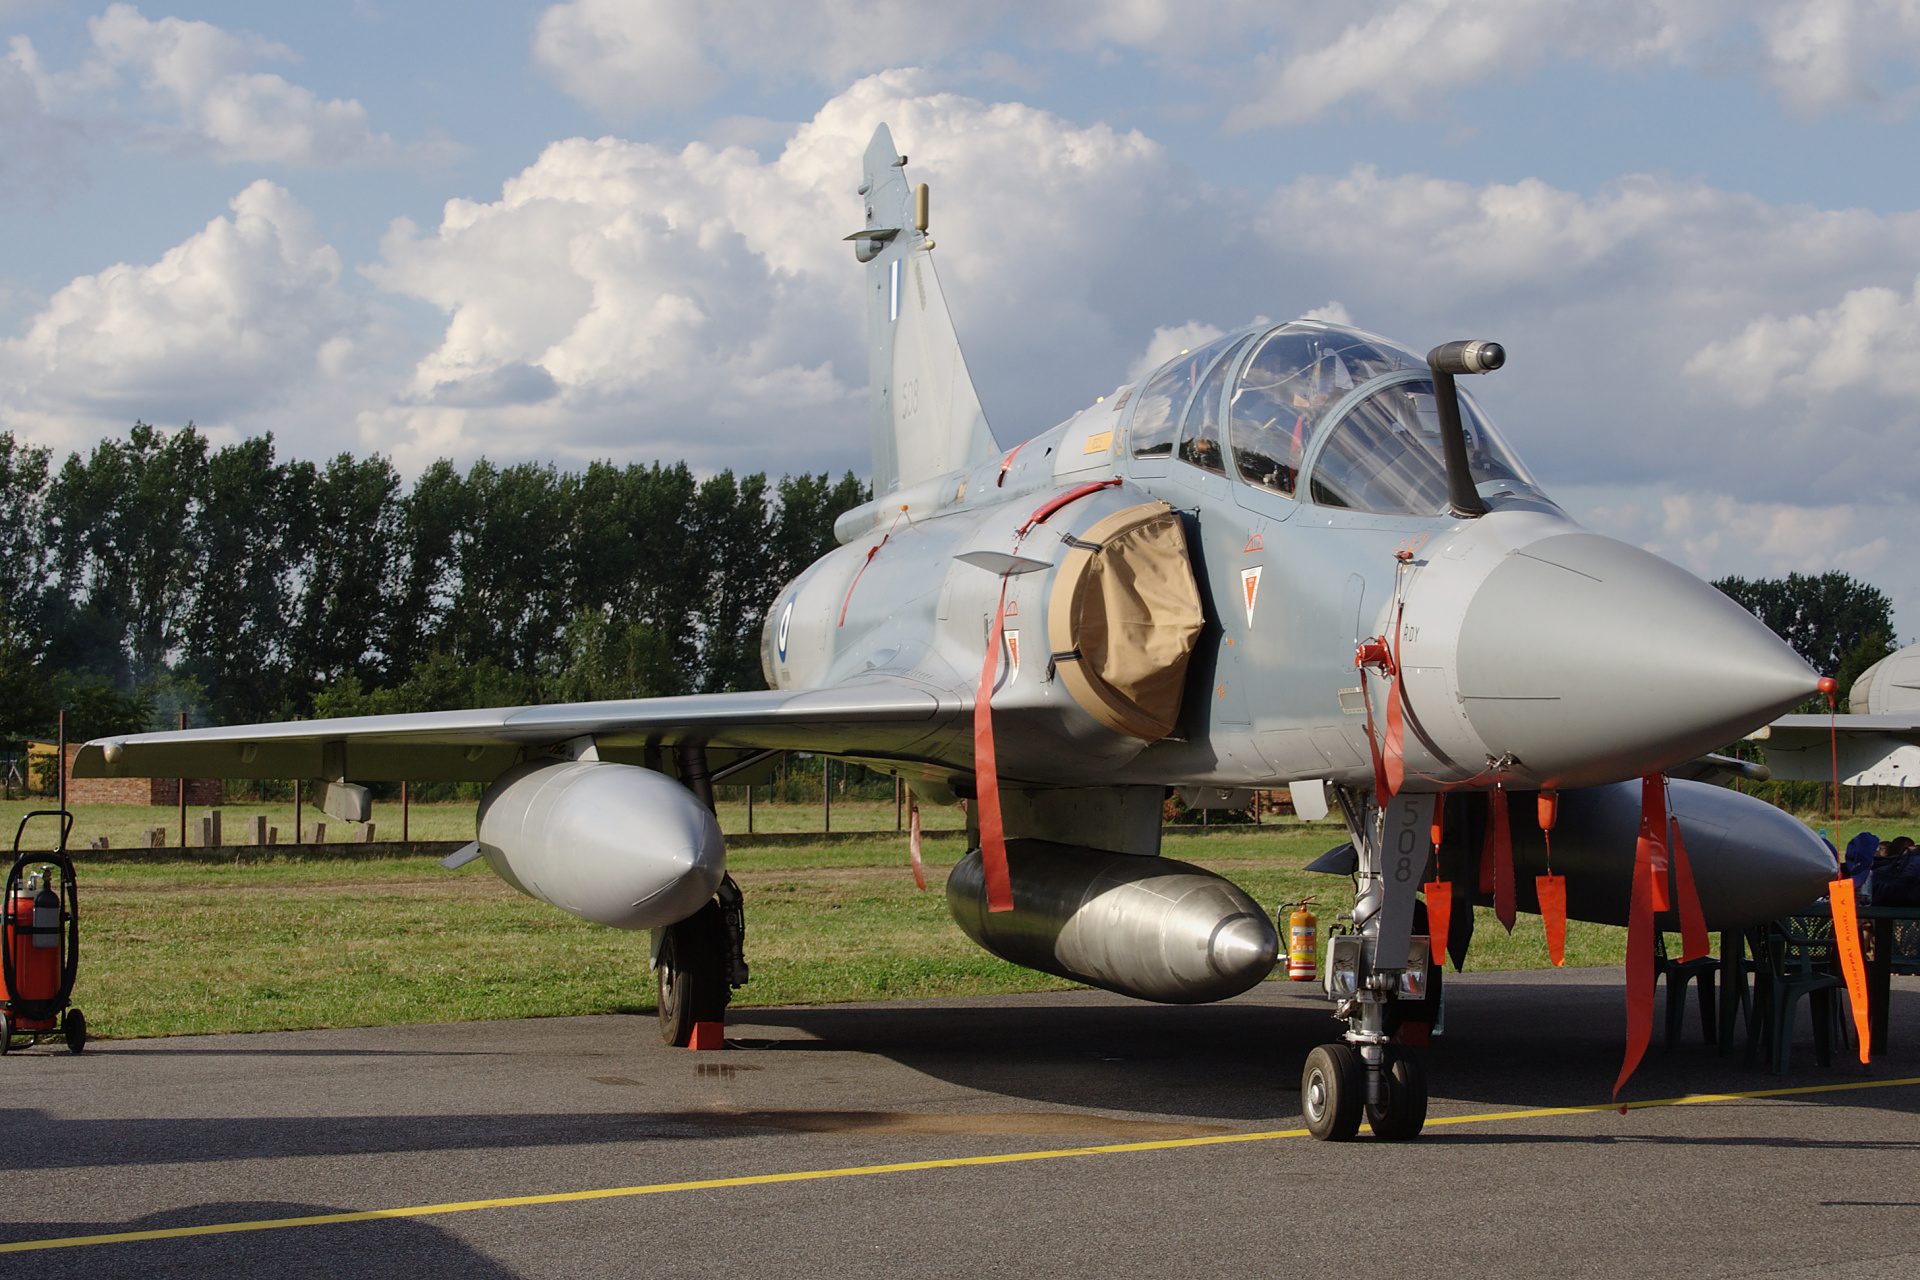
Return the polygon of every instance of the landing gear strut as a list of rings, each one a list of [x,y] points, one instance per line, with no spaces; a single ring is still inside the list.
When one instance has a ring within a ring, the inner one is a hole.
[[[657,1009],[662,1039],[671,1046],[684,1047],[690,1043],[696,1023],[723,1021],[732,990],[746,983],[749,971],[744,958],[744,911],[741,891],[730,875],[724,878],[715,898],[692,916],[656,932],[654,963],[657,988]]]
[[[1302,1076],[1302,1104],[1310,1134],[1324,1141],[1346,1141],[1356,1136],[1363,1114],[1376,1138],[1398,1141],[1416,1138],[1424,1126],[1427,1107],[1426,1077],[1420,1061],[1394,1040],[1396,1013],[1437,1003],[1427,937],[1413,936],[1418,892],[1431,850],[1432,796],[1400,795],[1381,810],[1370,795],[1343,787],[1334,789],[1356,851],[1358,888],[1350,932],[1329,939],[1325,978],[1328,996],[1338,1002],[1335,1015],[1349,1024],[1343,1043],[1319,1046],[1308,1057]]]

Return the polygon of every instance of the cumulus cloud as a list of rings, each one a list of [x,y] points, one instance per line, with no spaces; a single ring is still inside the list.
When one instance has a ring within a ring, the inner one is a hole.
[[[1777,502],[1745,502],[1727,494],[1665,493],[1641,501],[1587,508],[1580,513],[1591,527],[1640,544],[1707,578],[1738,572],[1750,576],[1780,576],[1794,572],[1816,574],[1836,570],[1871,580],[1880,579],[1894,566],[1893,543],[1906,529],[1888,519],[1898,511],[1875,501],[1817,506]],[[1910,596],[1913,584],[1903,582]]]
[[[1156,327],[1143,350],[1127,369],[1126,379],[1130,381],[1138,380],[1175,356],[1205,345],[1222,336],[1227,331],[1213,324],[1199,321],[1189,321],[1181,325]]]
[[[971,350],[993,359],[1001,348],[986,335],[1042,324],[1057,332],[1056,352],[1111,337],[1111,322],[1091,297],[1111,275],[1105,252],[1138,224],[1145,193],[1172,187],[1165,152],[1139,135],[1076,126],[1034,109],[926,92],[915,74],[895,71],[859,82],[800,129],[776,159],[698,144],[677,151],[609,138],[556,142],[492,202],[451,201],[436,230],[397,222],[368,274],[385,289],[433,303],[449,316],[443,340],[419,364],[398,402],[362,416],[364,439],[408,456],[419,450],[651,454],[713,465],[864,465],[866,450],[862,275],[842,237],[861,220],[856,184],[862,150],[883,118],[925,158],[913,172],[933,185],[942,240],[968,245],[968,253],[939,259]],[[1022,439],[1037,427],[1017,398],[1001,433]],[[1088,235],[1097,219],[1111,231]]]
[[[737,74],[777,80],[799,75],[837,87],[858,74],[904,63],[940,63],[993,75],[989,56],[976,53],[988,39],[1009,36],[1036,50],[1130,50],[1194,79],[1222,97],[1230,129],[1299,124],[1349,101],[1410,115],[1461,86],[1527,74],[1556,59],[1608,68],[1687,67],[1710,73],[1742,72],[1759,78],[1797,110],[1813,112],[1856,101],[1902,109],[1908,98],[1887,86],[1920,59],[1920,7],[1908,0],[1367,0],[1332,6],[1300,0],[1069,0],[1015,6],[1010,0],[955,0],[936,6],[889,0],[567,0],[544,11],[534,39],[534,62],[565,91],[609,115],[680,107],[702,100]]]
[[[231,200],[232,218],[219,218],[148,265],[121,264],[74,280],[56,293],[18,336],[0,343],[0,424],[40,441],[77,447],[138,417],[173,425],[192,418],[203,425],[259,429],[259,415],[293,407],[320,387],[348,385],[364,359],[370,331],[367,311],[339,290],[340,256],[317,235],[307,212],[284,190],[262,179]]]
[[[1860,388],[1903,400],[1920,400],[1920,278],[1909,291],[1875,286],[1848,291],[1831,307],[1783,318],[1768,314],[1752,321],[1736,336],[1704,345],[1686,364],[1685,372],[1711,380],[1736,402],[1751,408],[1777,392],[1809,398]]]
[[[0,122],[7,126],[0,148],[0,163],[31,169],[44,187],[78,172],[81,143],[110,139],[228,162],[267,162],[316,167],[403,163],[442,164],[459,150],[444,141],[403,144],[371,127],[365,107],[353,99],[326,99],[276,73],[259,70],[261,63],[294,60],[286,46],[231,32],[206,22],[167,17],[151,21],[129,4],[114,4],[88,22],[93,50],[78,67],[49,69],[27,37],[13,36],[8,55],[0,61]],[[118,93],[131,87],[136,100],[122,103]]]
[[[906,0],[820,0],[810,5],[784,0],[569,0],[542,13],[533,42],[534,62],[564,90],[609,115],[687,105],[712,95],[734,71],[778,77],[796,73],[834,82],[877,68],[935,58],[966,44],[1013,8],[1006,0],[988,0],[932,5]]]

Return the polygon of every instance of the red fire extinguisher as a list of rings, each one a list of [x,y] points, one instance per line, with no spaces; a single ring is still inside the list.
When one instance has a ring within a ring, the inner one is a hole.
[[[15,840],[15,856],[0,897],[0,1006],[0,1054],[8,1052],[19,1038],[34,1044],[44,1035],[59,1033],[73,1053],[81,1052],[87,1038],[84,1014],[69,1004],[78,964],[77,884],[73,864],[65,850],[72,814],[57,810],[32,812],[23,818]],[[53,853],[18,850],[27,821],[39,816],[58,816],[62,821],[60,848]]]
[[[1311,896],[1293,905],[1295,909],[1287,919],[1288,978],[1294,981],[1310,981],[1318,976],[1317,917],[1308,909],[1315,899]]]

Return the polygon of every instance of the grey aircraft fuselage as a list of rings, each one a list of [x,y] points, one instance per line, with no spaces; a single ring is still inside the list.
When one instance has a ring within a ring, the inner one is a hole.
[[[772,687],[814,689],[861,677],[888,678],[964,696],[979,677],[985,633],[1003,586],[1001,576],[955,557],[984,549],[1055,562],[1063,542],[1109,511],[1153,497],[1181,512],[1206,614],[1174,734],[1151,744],[1103,730],[1049,673],[1048,620],[1059,566],[1006,578],[1006,629],[1018,639],[1002,655],[993,703],[1001,775],[1010,782],[1072,787],[1155,784],[1269,787],[1313,778],[1348,787],[1370,784],[1374,773],[1355,645],[1371,636],[1394,636],[1406,682],[1408,791],[1436,790],[1462,784],[1575,787],[1618,781],[1688,761],[1736,737],[1812,689],[1813,674],[1782,642],[1716,590],[1653,555],[1586,531],[1529,485],[1482,485],[1493,510],[1482,516],[1367,512],[1295,499],[1176,457],[1137,457],[1126,445],[1146,377],[1044,433],[959,473],[878,498],[838,521],[843,543],[788,586],[769,613],[762,652]],[[971,737],[956,725],[896,752],[851,755],[903,771],[936,797],[973,766]],[[1323,416],[1317,446],[1338,434],[1343,412],[1418,375],[1394,374],[1356,386]],[[1021,539],[1014,535],[1041,503],[1077,485],[1122,482],[1068,504]],[[1228,419],[1232,368],[1270,326],[1231,346],[1214,402],[1190,410]],[[1367,683],[1376,736],[1385,730],[1385,681]],[[1310,490],[1317,451],[1304,455],[1300,489]],[[1369,336],[1302,321],[1338,341]]]

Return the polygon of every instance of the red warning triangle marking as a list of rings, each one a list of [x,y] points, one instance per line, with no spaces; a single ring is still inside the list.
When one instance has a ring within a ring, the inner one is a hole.
[[[1258,586],[1262,570],[1262,566],[1253,566],[1242,570],[1244,599],[1249,627],[1253,624]]]
[[[1251,535],[1244,549],[1242,554],[1264,549],[1264,542],[1262,534],[1256,533]]]

